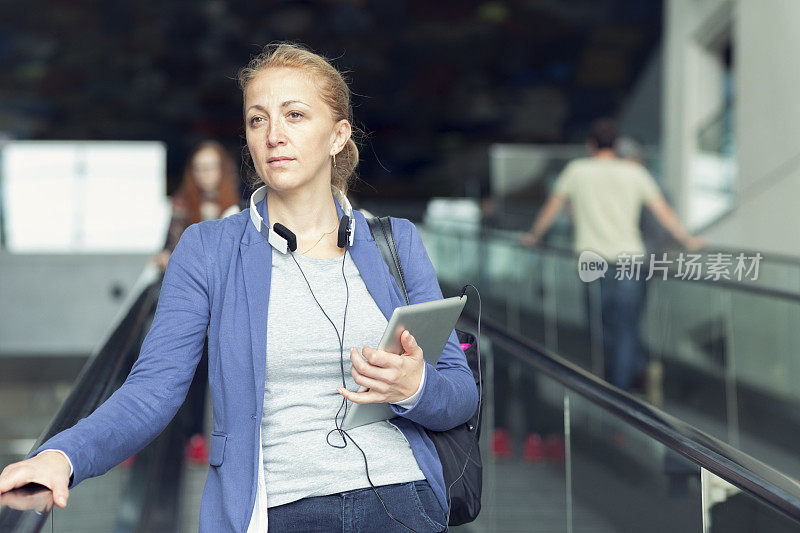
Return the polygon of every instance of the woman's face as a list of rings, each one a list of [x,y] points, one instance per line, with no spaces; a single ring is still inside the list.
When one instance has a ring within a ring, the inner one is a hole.
[[[211,148],[203,148],[196,153],[192,159],[191,168],[194,178],[198,186],[202,191],[209,192],[216,190],[221,180],[222,174],[222,162],[217,151]]]
[[[350,137],[350,123],[346,120],[334,121],[330,108],[320,98],[318,89],[312,79],[301,70],[289,68],[268,68],[260,73],[248,83],[245,93],[245,124],[247,144],[257,173],[271,189],[281,191],[296,189],[316,181],[329,184],[331,177],[330,157],[334,153],[338,153]]]

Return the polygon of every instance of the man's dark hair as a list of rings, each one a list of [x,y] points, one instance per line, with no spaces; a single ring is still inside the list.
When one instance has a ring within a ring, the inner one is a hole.
[[[596,145],[597,149],[613,149],[617,138],[617,129],[616,122],[610,118],[601,118],[594,121],[591,126],[589,140]]]

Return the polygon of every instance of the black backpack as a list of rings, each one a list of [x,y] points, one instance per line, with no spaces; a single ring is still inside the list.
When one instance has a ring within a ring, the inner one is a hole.
[[[474,521],[481,508],[482,474],[482,464],[478,444],[480,434],[479,417],[483,403],[482,398],[479,407],[467,422],[449,430],[441,432],[425,429],[435,446],[442,466],[450,509],[448,525],[455,526]],[[380,251],[381,255],[402,291],[407,305],[409,302],[399,256],[394,241],[389,217],[366,218],[371,232]],[[482,391],[478,366],[479,362],[475,336],[469,333],[456,329],[459,343],[471,345],[465,350],[466,358],[475,380],[478,390]]]

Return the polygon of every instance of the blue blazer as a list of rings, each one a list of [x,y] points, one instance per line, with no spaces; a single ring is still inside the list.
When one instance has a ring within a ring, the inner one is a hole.
[[[123,385],[90,415],[42,444],[31,456],[45,449],[61,449],[73,463],[74,473],[70,488],[88,477],[100,476],[143,448],[165,428],[183,402],[200,357],[207,330],[209,339],[209,384],[213,407],[213,431],[210,437],[209,469],[203,493],[200,516],[200,531],[266,531],[266,499],[261,458],[261,418],[264,399],[268,309],[273,248],[251,223],[248,209],[227,218],[193,224],[185,230],[168,263],[154,319],[137,360]],[[453,330],[435,368],[427,363],[425,385],[414,408],[391,407],[400,416],[391,420],[407,438],[416,459],[443,508],[447,509],[442,469],[435,447],[423,429],[447,430],[468,420],[477,407],[478,393],[463,351]],[[368,290],[388,321],[395,307],[406,305],[402,293],[381,256],[362,213],[355,211],[355,241],[348,250]],[[412,304],[443,298],[436,274],[416,227],[406,219],[390,219]],[[268,225],[266,198],[256,205]],[[344,213],[334,197],[339,217]]]

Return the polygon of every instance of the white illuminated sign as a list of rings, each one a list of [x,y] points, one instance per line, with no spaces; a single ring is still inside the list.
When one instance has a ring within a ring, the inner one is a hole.
[[[18,141],[6,143],[0,153],[4,231],[8,251],[18,253],[51,253],[154,252],[163,245],[170,212],[166,189],[166,147],[159,142],[95,141]]]

